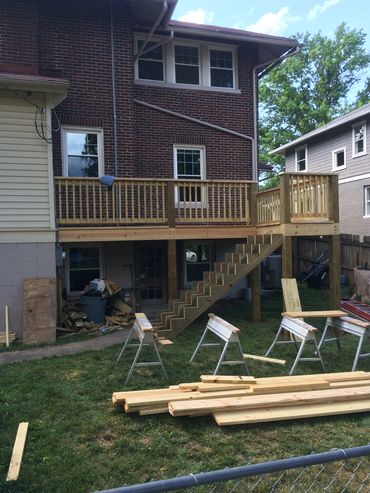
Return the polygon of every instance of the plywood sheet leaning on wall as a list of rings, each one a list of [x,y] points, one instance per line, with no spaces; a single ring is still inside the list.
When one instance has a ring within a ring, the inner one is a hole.
[[[54,278],[30,278],[24,279],[23,286],[23,342],[28,343],[51,342],[56,340],[56,287]]]

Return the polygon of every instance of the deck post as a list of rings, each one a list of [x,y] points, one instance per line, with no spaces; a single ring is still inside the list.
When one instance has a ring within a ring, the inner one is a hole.
[[[284,173],[280,175],[280,196],[281,218],[281,224],[291,223],[290,197],[290,175]]]
[[[175,191],[174,182],[172,181],[168,181],[167,184],[167,211],[168,227],[170,228],[174,228],[175,226]]]
[[[249,212],[250,218],[249,225],[254,227],[257,223],[257,201],[258,183],[254,182],[250,184],[249,192],[250,190],[249,203]]]
[[[290,236],[285,236],[284,234],[282,245],[282,278],[292,278],[293,276],[293,271],[292,264],[293,266],[292,257],[293,253],[292,252],[292,237]]]
[[[340,283],[341,265],[341,254],[340,235],[333,235],[329,237],[329,246],[330,266],[329,270],[330,282],[330,305],[331,309],[340,309],[341,297]]]
[[[167,245],[168,269],[168,300],[173,300],[177,298],[177,257],[176,240],[168,240]]]
[[[261,293],[261,274],[260,263],[256,268],[252,270],[249,276],[249,280],[251,285],[251,302],[252,300],[251,309],[251,318],[252,322],[257,323],[261,321],[261,301],[260,297]]]

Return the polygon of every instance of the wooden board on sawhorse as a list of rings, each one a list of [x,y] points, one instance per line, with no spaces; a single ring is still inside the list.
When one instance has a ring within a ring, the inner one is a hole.
[[[249,376],[250,374],[247,364],[244,358],[242,349],[239,338],[240,329],[230,324],[221,318],[212,313],[208,313],[209,319],[205,330],[190,360],[192,362],[201,347],[208,347],[223,346],[221,354],[213,374],[217,374],[221,365],[235,365],[239,364],[244,365],[246,371]],[[232,343],[235,343],[240,354],[240,360],[233,361],[229,360],[224,360],[228,349]],[[211,333],[218,337],[222,341],[215,343],[206,343],[204,341],[208,333]]]
[[[165,369],[154,338],[154,329],[144,313],[135,313],[135,322],[129,334],[117,359],[117,364],[127,347],[136,347],[138,348],[124,385],[127,385],[132,375],[134,368],[140,367],[159,366],[161,367],[166,380],[169,380]],[[144,346],[152,346],[157,357],[157,361],[142,362],[138,362],[142,350]],[[133,344],[129,342],[134,338],[138,339],[139,343]]]
[[[287,317],[283,317],[282,321],[276,336],[272,344],[264,356],[269,356],[276,344],[295,344],[297,351],[297,355],[294,361],[291,369],[289,375],[292,375],[299,361],[319,361],[321,364],[324,372],[325,372],[325,368],[316,339],[315,335],[319,330],[301,320]],[[302,357],[303,351],[307,342],[312,342],[314,346],[315,356],[311,357]],[[279,337],[284,334],[284,331],[289,333],[291,336],[291,340],[279,340]]]
[[[362,347],[366,337],[370,337],[370,322],[367,322],[350,317],[346,317],[336,318],[328,317],[326,323],[323,333],[318,346],[320,350],[322,346],[325,342],[335,341],[339,351],[340,347],[340,342],[338,332],[340,331],[358,337],[359,339],[352,367],[352,371],[356,370],[360,358],[365,358],[370,357],[370,353],[361,353]],[[327,337],[327,333],[330,328],[333,329],[334,333],[333,337]]]

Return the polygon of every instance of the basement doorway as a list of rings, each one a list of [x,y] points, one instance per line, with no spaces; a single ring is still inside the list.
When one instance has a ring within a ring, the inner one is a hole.
[[[163,303],[166,298],[166,290],[167,286],[165,281],[167,277],[166,256],[166,246],[164,242],[143,242],[136,245],[136,292],[139,299],[139,303],[141,307],[147,305]]]

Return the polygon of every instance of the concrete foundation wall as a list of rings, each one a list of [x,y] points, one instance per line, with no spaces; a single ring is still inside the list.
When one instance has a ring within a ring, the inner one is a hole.
[[[18,338],[22,338],[23,328],[23,281],[25,278],[46,277],[55,278],[56,269],[55,264],[55,247],[54,243],[0,243],[0,330],[4,330],[3,313],[4,304],[9,306],[10,326],[10,330],[15,331]]]

